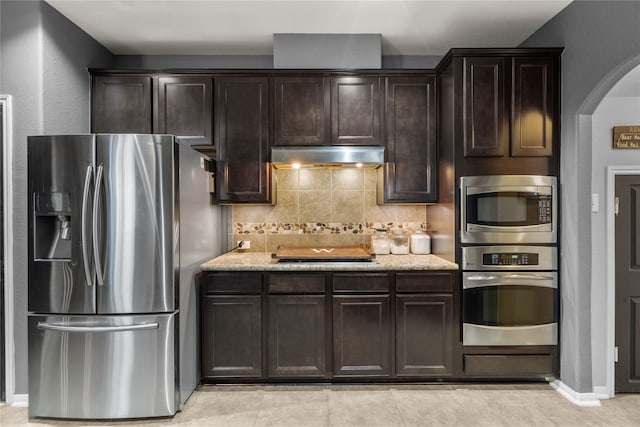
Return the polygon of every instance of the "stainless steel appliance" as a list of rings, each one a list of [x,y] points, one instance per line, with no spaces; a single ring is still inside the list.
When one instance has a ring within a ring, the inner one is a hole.
[[[549,176],[523,175],[504,175],[500,176],[475,176],[461,177],[461,243],[496,244],[545,243],[557,243],[557,178]]]
[[[557,248],[548,246],[476,246],[462,248],[463,272],[463,346],[556,345],[558,333],[558,293]]]
[[[189,147],[176,143],[172,135],[97,135],[28,137],[29,238],[28,269],[29,416],[73,418],[130,418],[174,415],[199,383],[197,300],[195,277],[202,262],[221,253],[216,231],[220,225],[219,208],[210,205],[209,174],[203,168],[206,159]]]

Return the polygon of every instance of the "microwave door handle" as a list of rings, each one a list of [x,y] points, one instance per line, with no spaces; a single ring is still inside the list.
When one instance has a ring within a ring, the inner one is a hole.
[[[98,285],[103,286],[104,282],[102,267],[100,260],[98,236],[98,209],[103,177],[103,166],[99,165],[97,169],[97,174],[96,178],[93,205],[93,244],[94,259],[96,270]]]
[[[93,286],[95,277],[91,272],[87,238],[88,231],[87,230],[87,219],[89,198],[90,184],[93,168],[91,164],[87,166],[87,168],[83,191],[81,217],[81,237],[82,253],[84,270],[87,282],[87,286]]]
[[[467,195],[485,194],[490,193],[513,192],[527,192],[543,194],[544,195],[551,194],[551,189],[549,186],[548,188],[535,186],[488,186],[472,185],[465,189]]]

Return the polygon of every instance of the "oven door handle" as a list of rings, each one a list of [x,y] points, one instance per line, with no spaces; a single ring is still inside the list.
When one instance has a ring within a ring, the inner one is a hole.
[[[499,275],[483,274],[463,275],[463,289],[478,288],[492,286],[529,286],[549,288],[553,289],[557,288],[557,280],[553,275],[523,274],[513,273],[515,274],[503,274]]]
[[[516,279],[537,280],[545,280],[552,281],[554,278],[551,276],[546,276],[535,274],[523,274],[520,273],[516,274],[509,274],[500,276],[503,278],[510,279]]]

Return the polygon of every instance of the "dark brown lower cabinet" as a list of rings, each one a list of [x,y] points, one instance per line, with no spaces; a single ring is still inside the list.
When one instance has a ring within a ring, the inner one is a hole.
[[[204,296],[203,300],[202,339],[202,377],[262,377],[262,324],[261,295],[219,295],[215,296]]]
[[[389,295],[338,295],[333,297],[333,334],[334,356],[334,377],[388,377],[390,373],[390,326]]]
[[[268,328],[268,377],[326,377],[325,295],[269,295],[268,300],[269,319]]]
[[[453,357],[452,351],[453,347],[452,339],[453,311],[452,295],[403,295],[399,294],[396,298],[396,376],[416,377],[429,376],[439,377],[452,375]]]

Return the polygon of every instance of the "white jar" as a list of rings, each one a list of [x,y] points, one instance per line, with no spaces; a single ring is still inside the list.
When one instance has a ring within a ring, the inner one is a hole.
[[[400,229],[398,230],[394,230],[391,235],[391,241],[390,248],[391,254],[409,254],[410,248],[409,238],[411,231],[407,230]]]
[[[421,230],[418,230],[411,235],[411,252],[414,254],[431,254],[431,239],[429,235],[425,232]]]
[[[374,234],[371,235],[371,243],[372,249],[375,254],[381,255],[390,254],[390,243],[388,235],[386,230],[376,230]]]

